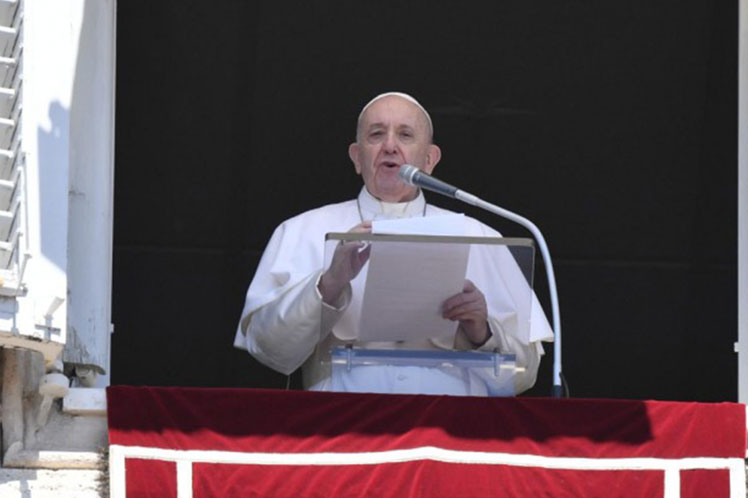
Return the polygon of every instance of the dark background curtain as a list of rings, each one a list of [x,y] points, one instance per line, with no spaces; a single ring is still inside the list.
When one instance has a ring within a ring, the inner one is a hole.
[[[346,154],[360,107],[375,94],[393,89],[412,93],[431,112],[443,158],[436,175],[535,221],[547,238],[557,273],[563,324],[564,370],[574,396],[709,400],[736,400],[738,359],[732,348],[737,336],[737,3],[700,0],[639,1],[345,2],[130,0],[118,3],[116,151],[112,379],[116,384],[283,387],[287,380],[231,346],[247,286],[272,230],[283,220],[306,209],[355,197],[361,185]],[[429,201],[476,217],[511,236],[530,236],[523,229],[430,194]],[[552,345],[548,343],[537,386],[529,394],[548,395],[551,381]],[[542,265],[539,258],[535,281],[541,302],[550,310]]]

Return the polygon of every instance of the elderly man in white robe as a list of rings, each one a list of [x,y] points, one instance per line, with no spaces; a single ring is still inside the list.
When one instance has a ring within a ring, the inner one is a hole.
[[[365,185],[356,199],[311,210],[283,222],[275,231],[265,251],[249,288],[235,339],[235,347],[245,348],[260,362],[288,376],[302,366],[304,387],[313,390],[469,395],[490,395],[507,390],[496,386],[491,375],[468,375],[432,368],[392,366],[366,367],[363,374],[336,381],[331,377],[329,354],[334,346],[349,345],[362,348],[424,350],[478,350],[514,354],[519,371],[512,382],[517,393],[527,390],[534,384],[543,349],[539,341],[552,339],[552,331],[533,293],[530,331],[523,335],[488,311],[500,296],[486,295],[470,280],[465,281],[463,291],[446,300],[442,306],[443,318],[458,322],[454,338],[447,340],[428,339],[382,343],[358,342],[350,329],[357,317],[345,317],[352,300],[361,298],[352,292],[351,283],[367,262],[369,253],[360,243],[350,242],[340,245],[328,267],[324,268],[324,235],[331,232],[371,232],[371,220],[438,215],[450,212],[426,203],[423,192],[399,179],[399,166],[409,163],[430,174],[441,159],[441,150],[433,142],[433,126],[429,113],[412,97],[398,91],[375,96],[361,111],[357,125],[356,141],[349,146],[349,156]],[[474,219],[466,218],[468,235],[496,237],[498,233]],[[490,279],[486,279],[485,288],[491,288]]]

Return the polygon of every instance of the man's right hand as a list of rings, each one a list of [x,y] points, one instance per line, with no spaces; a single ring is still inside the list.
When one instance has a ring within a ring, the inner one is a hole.
[[[359,273],[369,258],[371,246],[364,247],[366,243],[355,241],[342,241],[337,245],[329,268],[322,274],[318,286],[323,301],[329,305],[334,306],[344,289]],[[351,228],[348,233],[371,233],[371,221],[365,221]]]

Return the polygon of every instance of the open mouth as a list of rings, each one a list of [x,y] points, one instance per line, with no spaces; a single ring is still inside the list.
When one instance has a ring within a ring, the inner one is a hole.
[[[384,161],[381,165],[387,168],[394,169],[399,168],[399,164],[395,162],[389,161]]]

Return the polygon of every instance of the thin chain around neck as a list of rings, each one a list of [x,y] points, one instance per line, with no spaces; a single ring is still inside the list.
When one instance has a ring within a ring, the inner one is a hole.
[[[364,218],[361,206],[359,197],[356,198],[358,212],[362,223],[365,221]],[[423,211],[421,215],[424,218],[426,214],[427,204],[424,200],[424,206]],[[404,209],[404,212],[407,208],[407,204],[408,204],[413,201],[408,201]],[[378,199],[376,200],[380,203],[380,207],[382,205],[382,201]]]

